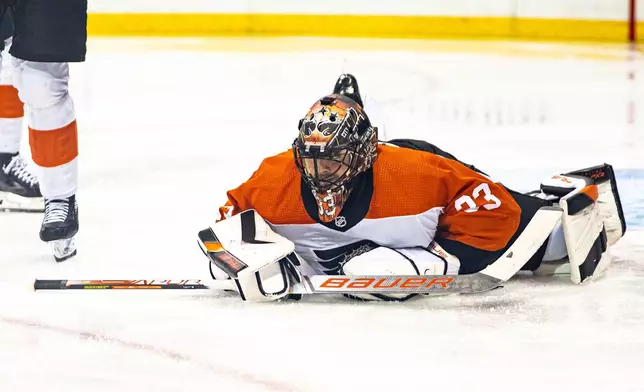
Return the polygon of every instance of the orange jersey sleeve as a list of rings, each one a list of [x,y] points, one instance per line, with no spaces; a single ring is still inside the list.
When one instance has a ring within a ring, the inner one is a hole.
[[[243,210],[239,208],[238,204],[230,199],[230,195],[229,198],[223,206],[219,207],[219,215],[216,222],[229,218],[232,216],[237,214]]]
[[[379,154],[374,166],[374,196],[368,218],[377,218],[395,215],[412,215],[438,207],[443,209],[439,219],[437,236],[457,241],[476,248],[488,251],[495,251],[505,247],[519,226],[521,210],[516,202],[504,187],[458,162],[429,153],[411,149],[388,146],[379,146]]]
[[[441,158],[438,163],[442,176],[441,181],[447,193],[447,203],[439,222],[439,236],[466,244],[483,250],[494,251],[504,248],[515,233],[519,226],[521,213],[521,209],[514,199],[504,187],[456,161]]]
[[[219,210],[221,220],[248,209],[254,209],[267,221],[274,224],[292,224],[313,223],[312,219],[307,214],[302,201],[300,186],[300,175],[295,165],[292,152],[289,150],[265,159],[249,179],[238,187],[227,192],[227,201]]]

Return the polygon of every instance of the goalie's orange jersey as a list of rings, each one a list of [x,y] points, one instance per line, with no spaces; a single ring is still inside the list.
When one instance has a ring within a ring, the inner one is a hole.
[[[427,247],[436,236],[453,240],[485,251],[496,251],[505,247],[519,226],[521,209],[505,188],[462,164],[427,152],[379,144],[378,156],[372,170],[364,174],[370,177],[367,185],[353,191],[336,221],[324,225],[316,221],[315,208],[311,209],[312,195],[302,183],[291,150],[265,159],[248,181],[227,193],[228,201],[220,210],[222,218],[250,209],[255,209],[277,232],[295,243],[298,254],[311,263],[323,261],[326,250],[356,244],[372,243],[393,248]]]

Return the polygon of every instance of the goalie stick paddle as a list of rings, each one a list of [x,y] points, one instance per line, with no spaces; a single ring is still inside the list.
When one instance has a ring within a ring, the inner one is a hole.
[[[494,262],[478,273],[484,275],[496,278],[502,281],[507,281],[512,277],[523,267],[545,242],[561,219],[562,215],[562,208],[546,206],[540,208],[532,218],[521,234],[503,254]]]

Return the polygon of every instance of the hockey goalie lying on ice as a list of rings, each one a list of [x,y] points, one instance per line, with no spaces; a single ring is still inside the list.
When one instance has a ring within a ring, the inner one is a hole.
[[[349,284],[364,290],[348,295],[353,298],[379,300],[408,300],[425,281],[408,276],[443,276],[444,281],[430,281],[429,287],[437,282],[455,282],[468,276],[494,277],[496,283],[507,280],[521,269],[544,275],[567,273],[576,284],[603,274],[610,262],[609,248],[624,235],[625,223],[612,166],[607,164],[554,176],[542,183],[539,191],[523,194],[511,190],[492,180],[474,166],[467,165],[427,142],[402,139],[381,143],[364,109],[355,77],[342,74],[332,93],[316,102],[299,122],[299,132],[290,150],[265,159],[249,180],[227,193],[228,201],[220,210],[221,218],[212,227],[199,232],[199,243],[210,260],[211,275],[216,279],[233,278],[236,289],[244,300],[261,301],[295,297],[290,289],[312,275],[373,276]],[[324,286],[346,288],[350,279],[328,279]],[[402,284],[400,279],[376,280],[385,276],[407,276]]]

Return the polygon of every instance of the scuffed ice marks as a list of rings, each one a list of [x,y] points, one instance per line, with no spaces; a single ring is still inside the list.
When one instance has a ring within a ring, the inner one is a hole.
[[[43,356],[38,359],[52,360],[54,354],[47,354],[52,349],[59,352],[57,364],[48,365],[52,370],[61,367],[73,373],[79,372],[72,362],[83,361],[84,374],[79,378],[75,378],[76,385],[81,382],[99,381],[109,383],[97,385],[94,390],[107,390],[112,387],[139,386],[169,388],[168,390],[180,390],[191,387],[191,382],[183,381],[182,375],[191,378],[197,386],[208,380],[225,389],[274,392],[283,392],[303,390],[301,386],[251,372],[241,367],[237,368],[224,357],[212,357],[205,359],[195,353],[191,354],[183,353],[178,349],[165,348],[161,342],[154,344],[139,342],[101,333],[78,330],[71,327],[52,325],[41,322],[0,316],[0,330],[3,325],[22,329],[21,336],[32,334],[39,336],[46,336],[53,344],[41,343]],[[79,341],[90,345],[91,355],[73,355],[78,349]],[[66,378],[59,373],[57,378],[48,382],[55,385]],[[31,385],[21,380],[15,380],[17,386]],[[25,369],[18,361],[12,365],[19,370]],[[73,384],[68,384],[64,390],[75,391]],[[6,378],[4,384],[0,376],[0,388],[9,385]],[[152,376],[156,371],[148,368],[158,366],[159,375]],[[55,349],[62,345],[68,346],[69,350]],[[100,361],[101,366],[92,366],[95,361]],[[200,377],[190,376],[190,373],[199,373]],[[36,374],[42,377],[43,371],[39,370]],[[12,352],[11,347],[5,347],[7,352]],[[163,373],[162,368],[167,368],[167,373]],[[129,362],[135,362],[137,366],[132,366]],[[139,370],[132,369],[139,366]],[[108,362],[110,366],[104,367]]]

